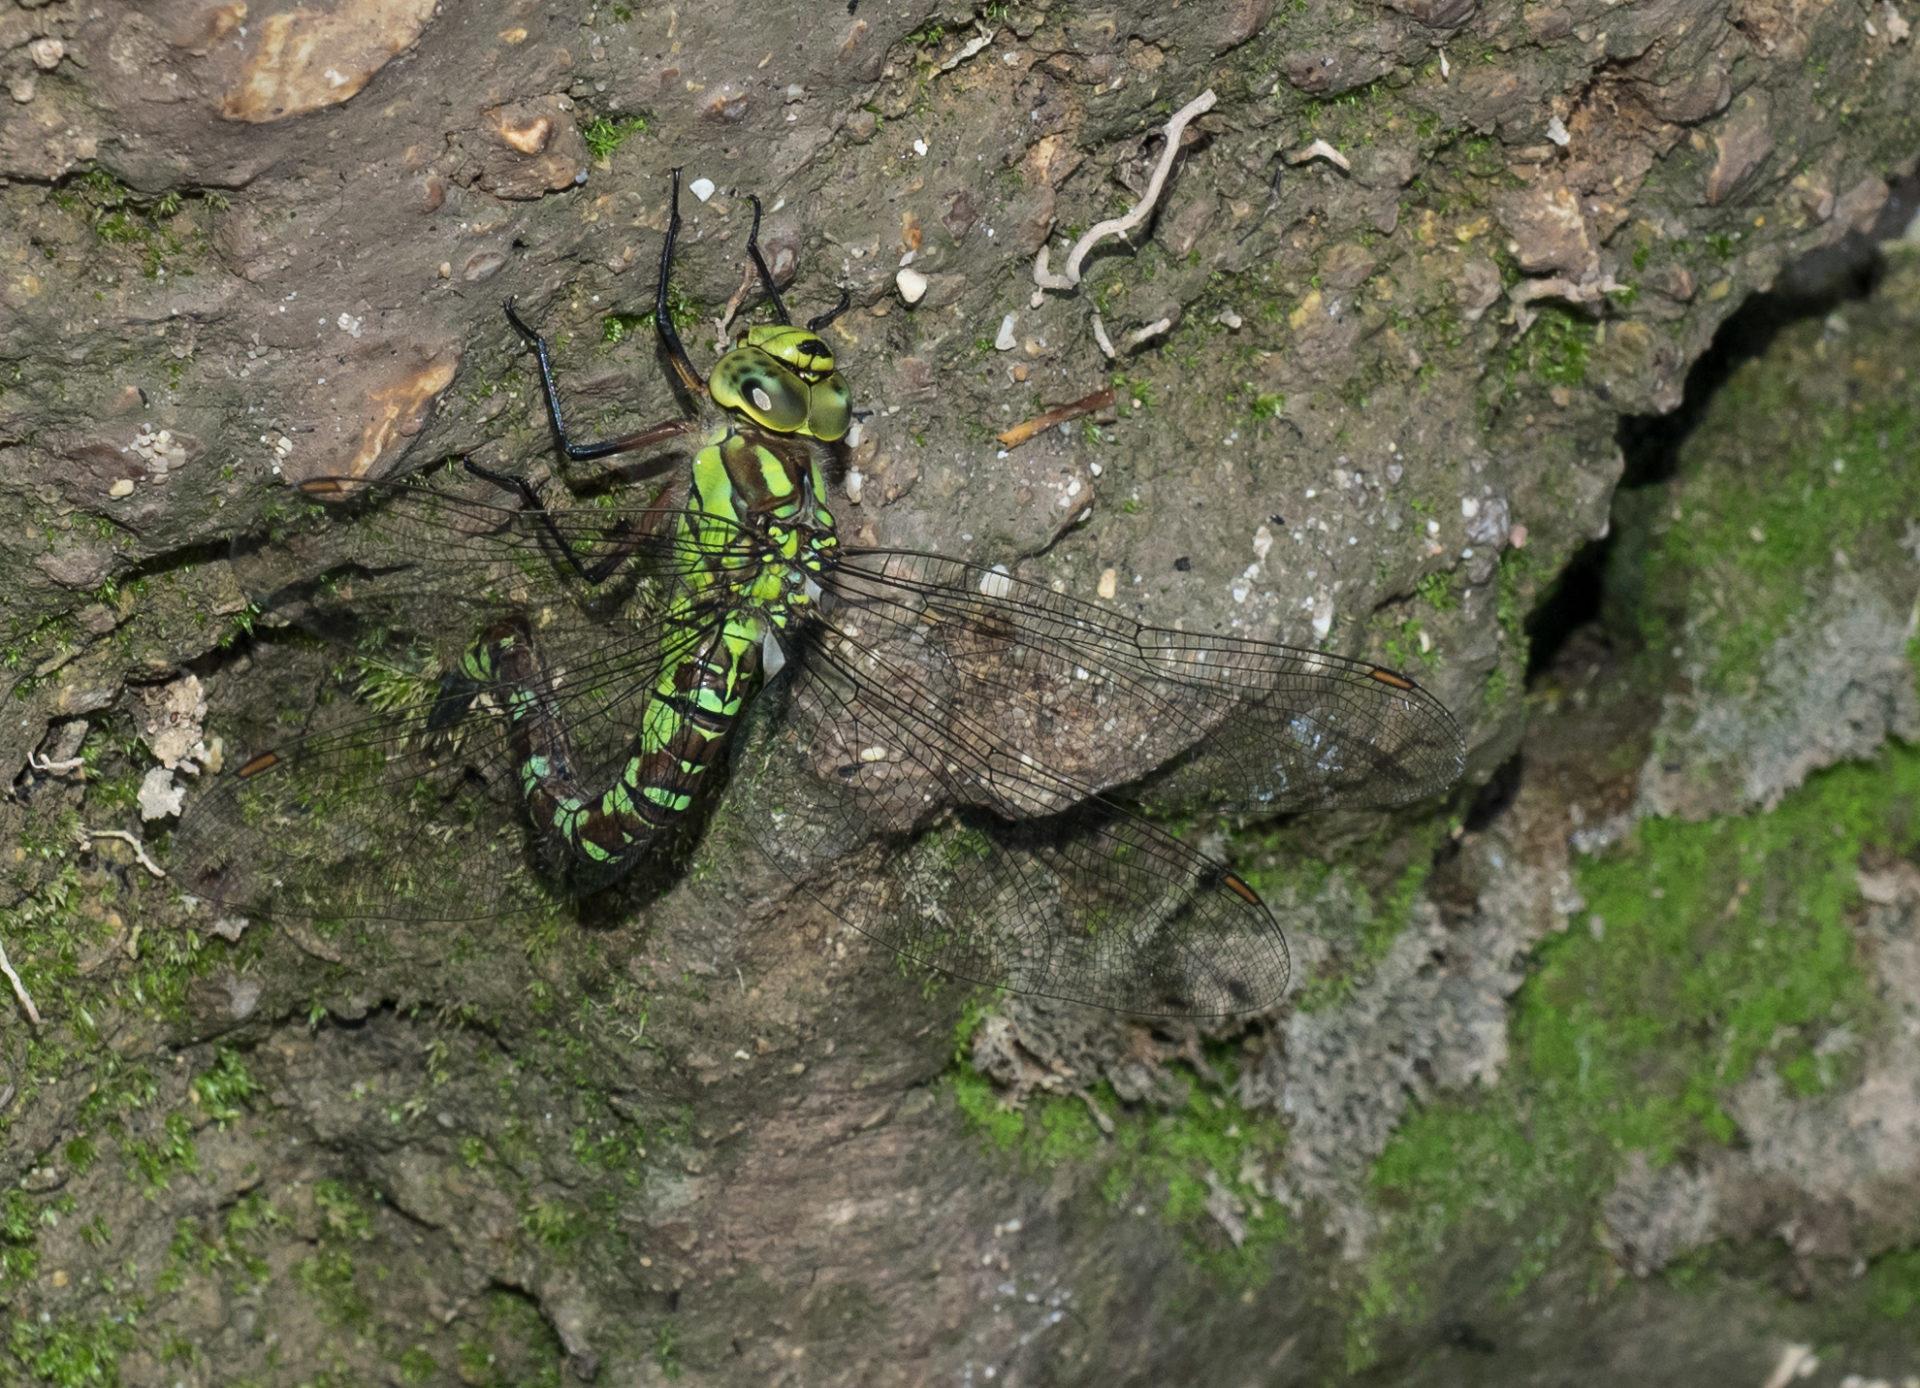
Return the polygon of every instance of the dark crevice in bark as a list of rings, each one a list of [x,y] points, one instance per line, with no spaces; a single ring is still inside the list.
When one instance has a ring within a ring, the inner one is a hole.
[[[1870,298],[1885,275],[1886,263],[1880,243],[1901,233],[1920,207],[1920,174],[1897,181],[1870,235],[1850,233],[1833,246],[1814,251],[1785,268],[1770,291],[1753,295],[1720,326],[1708,351],[1689,370],[1682,405],[1665,415],[1622,415],[1615,434],[1626,463],[1616,493],[1614,523],[1607,536],[1580,546],[1527,618],[1529,683],[1550,668],[1575,632],[1603,618],[1609,565],[1620,530],[1620,494],[1662,484],[1673,476],[1683,444],[1698,425],[1715,394],[1740,365],[1763,355],[1781,330],[1809,318],[1822,318],[1847,304]],[[1630,637],[1630,632],[1609,630],[1613,637]]]

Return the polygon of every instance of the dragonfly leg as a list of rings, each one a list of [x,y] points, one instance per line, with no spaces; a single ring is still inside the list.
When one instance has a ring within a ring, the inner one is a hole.
[[[678,378],[688,391],[696,396],[705,396],[708,392],[704,381],[695,369],[682,344],[671,317],[668,294],[672,257],[681,222],[678,204],[681,169],[675,167],[672,171],[672,182],[669,225],[663,244],[656,290],[655,319],[656,331]]]
[[[504,305],[509,322],[520,336],[532,346],[540,371],[545,401],[551,427],[559,447],[570,461],[589,461],[643,449],[685,435],[693,426],[688,420],[674,420],[603,442],[588,444],[575,443],[569,440],[546,343],[543,338],[518,316],[510,297]]]
[[[749,195],[748,199],[753,209],[753,221],[746,247],[764,289],[782,325],[790,325],[791,318],[759,246],[757,238],[762,214],[761,204],[757,196]]]
[[[782,325],[790,325],[791,319],[787,308],[775,284],[774,279],[760,249],[757,238],[761,217],[761,205],[757,197],[750,195],[748,199],[754,209],[754,218],[747,245],[747,250],[765,291],[775,310]],[[809,331],[820,332],[850,306],[850,292],[843,287],[840,301],[836,307],[809,320],[807,326]]]
[[[829,325],[850,306],[850,291],[843,286],[840,302],[832,309],[815,316],[808,321],[807,326],[808,330],[817,333]]]
[[[559,529],[550,512],[530,483],[524,478],[491,470],[467,458],[462,460],[467,471],[501,487],[518,493],[528,509],[537,517],[561,556],[580,579],[591,586],[599,585],[615,572],[655,528],[653,524],[637,528],[624,521],[609,534],[615,545],[611,551],[589,561],[583,558]]]

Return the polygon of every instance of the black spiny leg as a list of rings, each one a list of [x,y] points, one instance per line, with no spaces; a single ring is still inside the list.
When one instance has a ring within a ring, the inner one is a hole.
[[[852,302],[852,295],[841,287],[841,300],[825,313],[818,313],[806,321],[806,331],[811,332],[818,332],[847,310],[847,305]]]
[[[817,333],[829,325],[850,306],[850,291],[843,287],[839,303],[832,309],[815,316],[807,321],[808,330]]]
[[[591,586],[597,586],[614,573],[635,551],[650,532],[622,522],[608,536],[615,541],[613,550],[590,563],[583,560],[560,530],[547,508],[526,479],[486,468],[469,458],[463,458],[463,465],[467,471],[505,489],[517,492],[529,510],[537,516],[561,556],[580,579]]]
[[[781,326],[790,325],[791,319],[785,304],[776,286],[774,278],[763,256],[757,240],[762,214],[761,204],[757,196],[749,195],[748,199],[753,209],[753,221],[746,247],[747,251],[760,279],[764,290],[776,313]]]
[[[689,420],[675,420],[601,443],[579,444],[569,441],[547,348],[543,338],[521,319],[514,310],[514,300],[509,297],[504,306],[510,324],[533,348],[541,375],[545,400],[551,427],[558,445],[567,458],[573,461],[585,461],[604,458],[652,446],[684,435],[693,427]]]
[[[761,218],[761,205],[757,197],[748,196],[754,211],[754,218],[747,245],[747,250],[765,291],[782,325],[790,325],[791,318],[762,254],[757,239]],[[820,332],[850,306],[850,292],[843,287],[840,303],[834,308],[809,320],[807,326],[809,331]]]
[[[670,314],[668,296],[671,263],[676,239],[681,225],[678,203],[681,169],[674,168],[672,177],[669,226],[663,244],[656,293],[655,320],[656,330],[676,374],[688,391],[703,398],[707,393],[706,384],[694,368],[682,344]]]

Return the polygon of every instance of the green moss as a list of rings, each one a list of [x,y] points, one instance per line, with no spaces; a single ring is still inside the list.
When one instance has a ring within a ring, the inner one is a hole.
[[[950,1075],[949,1083],[957,1105],[970,1127],[1002,1153],[1015,1153],[1021,1148],[1027,1134],[1027,1117],[1022,1111],[1003,1106],[993,1085],[986,1077],[971,1069],[957,1069]]]
[[[38,1270],[37,1230],[39,1211],[36,1203],[23,1192],[10,1189],[0,1201],[0,1288],[22,1285],[32,1281]]]
[[[1835,1060],[1815,1054],[1820,1038],[1837,1026],[1865,1032],[1873,1006],[1844,913],[1858,902],[1856,868],[1863,846],[1906,849],[1915,841],[1914,799],[1920,795],[1920,751],[1893,749],[1880,766],[1847,764],[1816,777],[1769,815],[1692,824],[1657,819],[1642,823],[1629,852],[1581,864],[1578,885],[1607,937],[1601,942],[1572,933],[1544,952],[1545,966],[1525,996],[1519,1026],[1535,1077],[1594,1106],[1594,1121],[1617,1145],[1649,1148],[1663,1161],[1705,1135],[1724,1142],[1733,1130],[1714,1096],[1746,1077],[1765,1056],[1798,1091],[1810,1093],[1833,1083]]]
[[[588,123],[581,132],[591,157],[597,162],[608,159],[623,142],[634,134],[643,132],[649,127],[645,116],[634,115],[618,119],[600,116]]]
[[[655,1361],[664,1376],[670,1380],[678,1380],[683,1373],[678,1354],[678,1339],[677,1330],[672,1320],[668,1318],[657,1327],[654,1346]]]
[[[1891,1319],[1910,1323],[1913,1316],[1920,1311],[1920,1247],[1889,1253],[1875,1259],[1868,1268],[1865,1279],[1868,1303],[1874,1311]]]
[[[1574,387],[1585,380],[1588,360],[1597,326],[1594,321],[1553,306],[1543,307],[1531,328],[1512,348],[1514,368],[1541,382]]]
[[[606,314],[602,320],[602,340],[609,344],[617,344],[635,332],[652,327],[652,313],[619,313]]]
[[[229,203],[223,194],[201,190],[173,191],[148,196],[122,183],[105,168],[92,164],[63,179],[48,195],[54,205],[85,220],[102,244],[134,246],[142,250],[145,274],[152,279],[168,266],[168,258],[187,251],[201,253],[210,248],[205,214],[225,210]],[[199,217],[183,223],[180,215],[191,205],[204,211]],[[174,267],[173,274],[191,274],[191,270]]]
[[[264,1194],[255,1189],[242,1196],[228,1209],[224,1218],[224,1229],[226,1237],[231,1240],[244,1239],[284,1224],[287,1219]]]
[[[152,1140],[123,1138],[121,1142],[122,1153],[128,1164],[129,1175],[139,1183],[149,1199],[168,1188],[174,1175],[194,1171],[198,1167],[197,1152],[190,1123],[184,1114],[169,1114],[164,1121],[161,1134]]]
[[[294,1267],[294,1279],[318,1304],[322,1318],[330,1325],[340,1328],[362,1329],[371,1323],[372,1307],[357,1286],[355,1268],[352,1257],[343,1249],[323,1247]]]
[[[1430,638],[1422,645],[1423,625],[1417,618],[1408,618],[1401,621],[1391,634],[1381,639],[1380,650],[1390,667],[1402,671],[1411,671],[1417,666],[1430,671],[1438,668],[1441,655]]]
[[[1452,591],[1453,573],[1448,570],[1439,570],[1422,576],[1415,584],[1415,593],[1430,605],[1435,612],[1443,613],[1455,610],[1459,605],[1459,597]]]
[[[551,1326],[531,1299],[497,1288],[485,1293],[480,1306],[481,1335],[461,1342],[457,1352],[459,1381],[485,1388],[561,1388],[565,1351]]]
[[[1286,405],[1285,394],[1258,392],[1251,394],[1247,407],[1249,418],[1256,422],[1278,419],[1284,416]]]
[[[22,1317],[13,1321],[7,1335],[6,1348],[18,1370],[25,1370],[26,1379],[9,1370],[7,1380],[57,1388],[112,1388],[119,1383],[119,1357],[135,1343],[134,1327],[127,1319],[111,1317],[89,1320],[66,1314],[45,1318]],[[12,1366],[0,1365],[2,1371]]]
[[[1575,877],[1590,918],[1540,947],[1538,969],[1519,994],[1508,1083],[1488,1093],[1428,1107],[1403,1124],[1373,1168],[1374,1197],[1391,1217],[1353,1302],[1347,1333],[1350,1364],[1372,1363],[1383,1330],[1424,1315],[1433,1261],[1471,1230],[1506,1249],[1508,1295],[1522,1293],[1562,1250],[1586,1240],[1623,1153],[1639,1149],[1660,1165],[1737,1138],[1721,1097],[1767,1063],[1797,1092],[1813,1093],[1846,1080],[1847,1052],[1822,1041],[1873,1033],[1877,1007],[1847,920],[1858,907],[1857,870],[1862,851],[1909,853],[1920,847],[1920,749],[1894,746],[1875,764],[1847,764],[1818,773],[1770,814],[1697,823],[1649,819],[1614,853],[1578,863]],[[1901,1298],[1902,1264],[1889,1262],[1887,1305]]]
[[[321,1180],[314,1185],[314,1197],[321,1219],[323,1236],[360,1241],[370,1240],[373,1236],[372,1215],[344,1183],[334,1180]]]
[[[1175,1067],[1190,1085],[1186,1103],[1172,1110],[1154,1111],[1126,1106],[1103,1082],[1084,1097],[1035,1094],[1021,1111],[1002,1107],[990,1082],[961,1061],[949,1073],[948,1082],[967,1124],[996,1150],[1013,1158],[1022,1169],[1038,1174],[1066,1166],[1084,1171],[1113,1211],[1150,1206],[1180,1234],[1183,1249],[1193,1263],[1236,1285],[1256,1285],[1271,1272],[1275,1245],[1293,1233],[1285,1211],[1259,1188],[1266,1174],[1278,1165],[1286,1133],[1274,1115],[1250,1113],[1227,1096],[1234,1082],[1233,1062],[1225,1054],[1209,1058],[1219,1077],[1205,1080],[1186,1067]],[[1208,1206],[1223,1203],[1242,1228],[1241,1241],[1234,1243]],[[964,1056],[980,1013],[971,1008],[960,1029],[960,1051]],[[1111,1126],[1110,1134],[1094,1116],[1095,1105]]]
[[[563,1200],[534,1199],[522,1214],[521,1223],[526,1232],[539,1242],[550,1248],[564,1248],[576,1242],[585,1230],[584,1223],[576,1218],[574,1210]]]
[[[223,1126],[238,1118],[254,1097],[263,1092],[263,1086],[253,1078],[238,1053],[223,1047],[217,1051],[215,1063],[191,1082],[190,1092],[196,1104]]]
[[[415,1345],[402,1352],[397,1359],[396,1364],[401,1382],[409,1384],[428,1383],[438,1371],[438,1363],[424,1346]]]
[[[1485,706],[1494,711],[1502,709],[1524,675],[1529,658],[1529,643],[1525,627],[1526,616],[1537,593],[1538,585],[1532,581],[1532,560],[1527,551],[1514,549],[1503,554],[1496,576],[1496,622],[1502,638],[1499,662],[1489,674],[1484,689]]]
[[[1705,683],[1714,690],[1745,693],[1759,676],[1775,641],[1788,631],[1805,604],[1808,581],[1844,566],[1862,571],[1909,562],[1900,549],[1910,518],[1920,511],[1920,471],[1911,462],[1920,446],[1920,397],[1909,382],[1875,377],[1894,368],[1862,361],[1842,380],[1837,365],[1824,364],[1817,337],[1805,331],[1780,357],[1749,363],[1735,372],[1682,458],[1682,472],[1648,555],[1640,622],[1647,645],[1662,650],[1680,640],[1683,623],[1692,623],[1695,644],[1712,652]],[[1753,453],[1766,447],[1765,476],[1755,476]]]

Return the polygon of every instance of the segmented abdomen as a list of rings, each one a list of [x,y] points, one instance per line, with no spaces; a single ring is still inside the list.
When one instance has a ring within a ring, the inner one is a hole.
[[[462,664],[468,679],[503,690],[511,744],[535,830],[596,882],[610,881],[643,852],[655,834],[677,822],[690,808],[704,772],[719,759],[758,674],[767,618],[753,611],[739,611],[716,623],[710,615],[688,615],[683,622],[669,621],[664,634],[666,654],[620,772],[604,791],[587,786],[572,754],[553,694],[525,626],[515,623],[493,629],[469,650]]]

